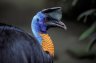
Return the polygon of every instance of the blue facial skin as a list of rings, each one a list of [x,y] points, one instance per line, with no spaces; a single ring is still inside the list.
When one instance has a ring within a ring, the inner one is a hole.
[[[43,33],[46,34],[47,32],[46,28],[47,30],[47,26],[45,22],[46,15],[41,12],[39,12],[33,17],[31,25],[32,31],[35,37],[41,45],[42,41],[42,38],[39,33]]]

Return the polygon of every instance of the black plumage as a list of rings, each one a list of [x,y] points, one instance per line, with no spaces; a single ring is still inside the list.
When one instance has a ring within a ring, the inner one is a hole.
[[[10,25],[2,24],[0,26],[0,63],[52,63],[53,61],[52,62],[52,57],[48,54],[43,51],[40,44],[30,35],[22,30],[16,27]]]

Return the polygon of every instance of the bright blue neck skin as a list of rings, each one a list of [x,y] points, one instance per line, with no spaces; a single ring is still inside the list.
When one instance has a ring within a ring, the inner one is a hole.
[[[47,28],[46,24],[43,22],[45,21],[44,18],[46,17],[43,13],[39,12],[33,17],[31,25],[32,31],[35,37],[40,44],[42,44],[42,36],[41,38],[40,33],[45,33],[43,34],[47,33],[46,27]],[[38,22],[38,20],[39,20],[39,21]]]

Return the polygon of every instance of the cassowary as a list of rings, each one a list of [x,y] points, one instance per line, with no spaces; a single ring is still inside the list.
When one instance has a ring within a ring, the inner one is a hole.
[[[50,37],[47,33],[47,30],[52,27],[58,26],[62,28],[66,29],[66,26],[60,21],[62,16],[61,9],[60,7],[53,7],[55,8],[51,8],[45,9],[39,12],[33,17],[31,25],[33,34],[34,34],[35,38],[34,38],[29,34],[25,32],[19,28],[18,28],[14,26],[4,24],[0,24],[0,63],[53,63],[53,60],[52,59],[54,55],[54,46]]]

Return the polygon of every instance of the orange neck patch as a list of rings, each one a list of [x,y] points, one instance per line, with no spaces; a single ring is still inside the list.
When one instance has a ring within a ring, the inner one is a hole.
[[[54,56],[54,45],[49,35],[48,34],[44,34],[40,33],[40,35],[42,38],[42,44],[41,44],[44,51],[48,52],[50,55]]]

